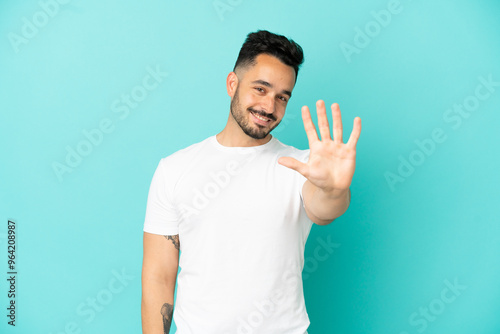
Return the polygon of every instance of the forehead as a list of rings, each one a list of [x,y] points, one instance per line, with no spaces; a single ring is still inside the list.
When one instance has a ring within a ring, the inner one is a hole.
[[[256,61],[255,65],[249,67],[245,72],[241,81],[251,82],[257,80],[262,80],[281,87],[282,89],[292,90],[295,83],[295,70],[290,66],[283,63],[276,57],[266,54],[261,54],[256,57],[255,61]]]

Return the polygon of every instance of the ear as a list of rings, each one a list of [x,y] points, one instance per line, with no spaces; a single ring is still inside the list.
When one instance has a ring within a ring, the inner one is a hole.
[[[232,99],[234,95],[237,87],[238,85],[238,80],[239,80],[235,72],[230,72],[227,77],[226,82],[226,86],[228,95],[229,95]]]

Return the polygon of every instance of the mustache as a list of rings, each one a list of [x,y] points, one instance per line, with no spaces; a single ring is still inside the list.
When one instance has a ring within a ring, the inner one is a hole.
[[[256,110],[250,107],[247,109],[252,112],[261,116],[267,117],[273,121],[277,120],[276,119],[274,115],[266,113],[265,112]]]

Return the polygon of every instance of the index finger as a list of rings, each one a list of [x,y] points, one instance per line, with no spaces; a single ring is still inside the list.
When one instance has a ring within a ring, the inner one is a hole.
[[[303,106],[302,109],[302,116],[304,127],[305,130],[308,138],[309,144],[311,147],[311,143],[319,141],[315,126],[313,122],[312,121],[309,109],[307,106]]]

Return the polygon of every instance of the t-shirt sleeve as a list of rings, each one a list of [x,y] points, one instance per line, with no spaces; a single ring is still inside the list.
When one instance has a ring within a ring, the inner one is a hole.
[[[304,182],[308,180],[301,174],[297,172],[296,171],[296,176],[298,179],[299,189],[299,193],[302,205],[305,208],[302,191],[303,189]],[[304,163],[307,163],[309,156],[309,154],[310,150],[306,150],[301,152],[301,153],[296,159]]]
[[[173,201],[172,190],[172,180],[167,180],[166,165],[166,158],[162,158],[159,163],[152,179],[148,195],[146,212],[144,226],[143,230],[148,233],[166,235],[175,235],[179,233],[179,218]]]

